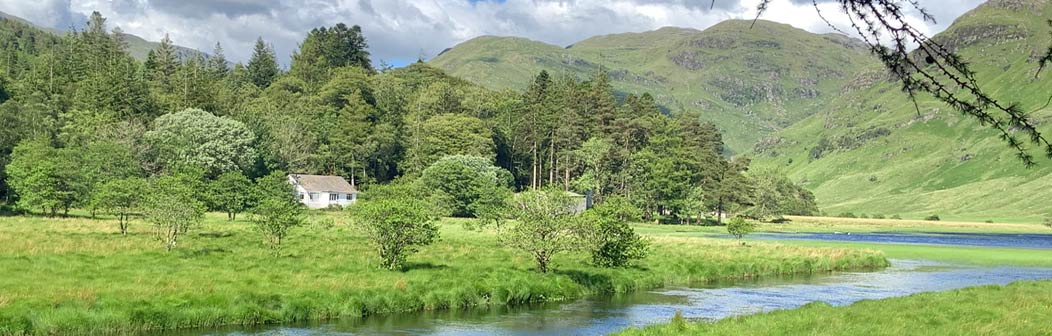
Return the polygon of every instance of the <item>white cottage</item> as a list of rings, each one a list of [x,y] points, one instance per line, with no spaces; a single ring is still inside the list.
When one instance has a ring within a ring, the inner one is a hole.
[[[310,208],[315,209],[326,208],[332,206],[348,206],[356,201],[358,192],[354,186],[343,178],[339,176],[307,175],[303,174],[290,174],[288,178],[290,183],[295,187],[296,195],[300,202]]]

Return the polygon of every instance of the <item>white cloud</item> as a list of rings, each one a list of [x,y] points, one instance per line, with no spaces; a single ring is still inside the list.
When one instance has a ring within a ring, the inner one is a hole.
[[[676,26],[703,29],[728,18],[753,19],[759,0],[717,0],[714,4],[708,0],[516,0],[498,1],[438,0],[276,0],[151,0],[0,0],[0,11],[23,17],[36,23],[62,29],[84,21],[91,11],[101,11],[110,24],[149,40],[159,40],[166,32],[178,44],[207,51],[218,41],[222,43],[229,58],[238,61],[248,60],[256,37],[261,36],[274,45],[281,59],[285,62],[309,30],[319,26],[330,26],[340,22],[360,25],[368,38],[374,58],[403,63],[422,57],[431,57],[446,48],[480,35],[506,35],[519,36],[564,46],[595,35],[653,30],[665,26]],[[809,0],[774,0],[762,19],[786,23],[809,31],[822,33],[832,31],[816,12]],[[920,22],[918,14],[910,12],[910,22],[919,23],[922,31],[930,34],[943,30],[953,19],[979,4],[982,0],[922,0],[921,5],[931,9],[939,23]],[[837,26],[847,28],[848,21],[833,2],[821,2],[819,6],[825,16]]]

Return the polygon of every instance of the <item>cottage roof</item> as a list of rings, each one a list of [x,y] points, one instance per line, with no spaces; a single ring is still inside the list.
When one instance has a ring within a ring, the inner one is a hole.
[[[299,174],[291,174],[290,176],[295,182],[297,184],[309,192],[328,192],[351,193],[357,192],[356,191],[355,187],[349,183],[343,178],[339,176],[311,175]]]

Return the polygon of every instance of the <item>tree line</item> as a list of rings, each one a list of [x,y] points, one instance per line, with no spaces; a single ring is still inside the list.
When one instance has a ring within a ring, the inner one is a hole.
[[[230,65],[218,43],[211,54],[179,55],[168,37],[140,63],[129,55],[119,28],[108,32],[104,18],[95,12],[84,29],[56,37],[11,20],[3,21],[0,44],[7,46],[0,80],[0,159],[5,166],[2,191],[11,205],[52,214],[74,207],[91,207],[93,192],[113,179],[172,175],[188,169],[199,170],[205,183],[235,172],[254,180],[276,171],[341,175],[366,188],[401,179],[416,179],[446,156],[476,156],[502,170],[499,182],[515,190],[536,190],[550,186],[593,195],[597,204],[615,196],[640,209],[642,219],[684,223],[699,220],[706,215],[744,212],[769,195],[755,183],[764,177],[748,173],[749,160],[725,158],[719,129],[699,115],[683,111],[666,111],[648,94],[637,95],[616,93],[603,71],[585,79],[539,73],[525,92],[492,91],[453,77],[420,62],[396,69],[373,67],[361,28],[342,24],[311,30],[294,56],[288,71],[281,69],[272,48],[260,37],[249,62]],[[814,203],[809,193],[793,184],[775,183],[777,202],[766,202],[759,213],[767,215],[771,204]],[[772,213],[813,213],[813,206],[782,207]],[[452,206],[448,215],[477,215],[461,206]],[[206,202],[210,210],[220,210],[221,202]],[[455,181],[437,181],[437,188]]]

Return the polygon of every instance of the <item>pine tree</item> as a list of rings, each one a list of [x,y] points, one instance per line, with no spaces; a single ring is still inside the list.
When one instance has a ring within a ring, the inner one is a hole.
[[[278,66],[273,48],[265,43],[261,36],[256,42],[253,53],[247,66],[247,72],[248,80],[259,88],[266,88],[275,80],[279,73]]]

